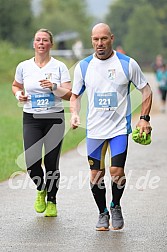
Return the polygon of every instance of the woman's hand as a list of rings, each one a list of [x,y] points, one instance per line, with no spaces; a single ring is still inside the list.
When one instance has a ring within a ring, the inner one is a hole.
[[[16,99],[21,102],[26,102],[28,100],[28,96],[24,94],[24,93],[23,89],[22,91],[20,90],[16,92],[15,95]]]
[[[38,81],[40,82],[40,86],[44,88],[49,88],[52,92],[53,84],[49,79],[45,79],[43,80]]]

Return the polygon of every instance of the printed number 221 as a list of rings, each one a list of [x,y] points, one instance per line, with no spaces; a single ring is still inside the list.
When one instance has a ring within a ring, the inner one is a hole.
[[[108,99],[102,98],[104,99],[99,99],[99,105],[102,106],[106,105],[110,105],[110,99]]]

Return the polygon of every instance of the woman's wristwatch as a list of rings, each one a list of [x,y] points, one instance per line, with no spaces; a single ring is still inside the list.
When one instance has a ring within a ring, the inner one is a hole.
[[[53,85],[51,89],[51,91],[55,91],[57,88],[57,84],[55,83],[53,83]]]

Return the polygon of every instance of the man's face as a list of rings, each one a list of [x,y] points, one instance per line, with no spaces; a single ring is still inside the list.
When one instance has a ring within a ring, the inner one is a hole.
[[[103,28],[99,29],[99,28],[92,31],[92,37],[91,35],[92,40],[92,44],[98,58],[104,60],[108,58],[111,55],[112,51],[112,46],[114,38],[113,34],[111,34],[105,29]]]

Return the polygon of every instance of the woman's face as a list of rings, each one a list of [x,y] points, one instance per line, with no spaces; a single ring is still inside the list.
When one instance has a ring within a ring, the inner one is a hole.
[[[44,53],[49,52],[52,47],[52,42],[51,42],[49,34],[46,32],[38,32],[35,34],[33,46],[36,52],[40,53]]]

